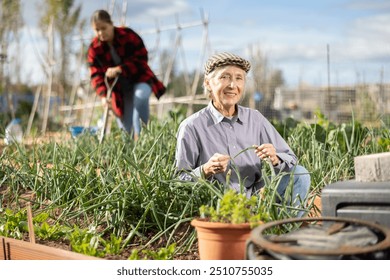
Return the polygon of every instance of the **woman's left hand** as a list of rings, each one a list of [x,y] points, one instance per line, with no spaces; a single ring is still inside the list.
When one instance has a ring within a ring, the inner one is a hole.
[[[273,144],[267,143],[257,146],[255,144],[255,152],[258,157],[264,160],[267,158],[269,158],[271,162],[274,166],[278,165],[280,163],[280,159],[279,158],[276,154],[276,150]]]

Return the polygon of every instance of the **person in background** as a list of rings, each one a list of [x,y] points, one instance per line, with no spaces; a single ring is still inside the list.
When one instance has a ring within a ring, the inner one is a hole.
[[[269,160],[276,172],[290,172],[282,178],[277,189],[280,197],[284,197],[291,177],[293,181],[292,198],[287,198],[295,207],[303,207],[310,188],[310,174],[303,166],[297,164],[297,157],[285,141],[273,126],[259,111],[238,105],[244,96],[247,74],[251,67],[250,62],[232,53],[225,52],[212,55],[204,65],[204,92],[211,99],[208,106],[188,117],[180,124],[177,134],[176,159],[176,165],[181,180],[191,180],[200,177],[226,184],[227,171],[231,170],[229,186],[239,192],[243,183],[244,191],[248,197],[259,192],[264,185],[261,172],[262,160]],[[300,210],[297,216],[302,216],[306,211]],[[238,154],[249,147],[254,149]]]
[[[117,122],[120,128],[130,133],[134,133],[134,139],[137,139],[141,129],[141,121],[147,125],[149,117],[149,97],[153,91],[158,100],[165,92],[166,88],[157,78],[151,69],[148,64],[148,52],[141,37],[134,31],[127,27],[118,27],[114,26],[109,13],[104,10],[96,10],[91,17],[91,23],[95,36],[89,46],[88,50],[87,61],[90,72],[91,83],[96,92],[102,99],[103,104],[110,106],[117,118]],[[104,80],[105,74],[110,82],[113,83],[114,78],[118,77],[118,81],[113,88],[111,100],[106,100],[107,92],[107,87]]]

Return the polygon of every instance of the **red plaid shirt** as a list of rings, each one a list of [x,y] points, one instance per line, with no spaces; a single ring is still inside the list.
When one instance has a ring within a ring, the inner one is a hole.
[[[146,82],[151,86],[153,92],[158,100],[165,92],[166,88],[157,78],[148,65],[148,53],[141,37],[136,32],[129,28],[125,27],[114,27],[114,35],[113,46],[121,60],[121,65],[122,72],[121,76],[127,78],[130,84],[134,85],[135,83]],[[92,41],[88,49],[88,55],[87,60],[90,71],[91,83],[97,94],[102,97],[106,97],[107,89],[104,80],[105,73],[109,67],[116,66],[111,55],[109,45],[105,42],[101,42],[96,36]],[[123,115],[123,92],[119,83],[117,83],[112,92],[112,108],[115,114],[119,117]]]

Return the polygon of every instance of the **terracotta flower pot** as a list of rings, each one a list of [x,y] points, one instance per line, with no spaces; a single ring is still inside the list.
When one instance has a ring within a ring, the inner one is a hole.
[[[214,222],[210,222],[204,219],[195,219],[191,221],[191,225],[194,226],[197,232],[198,242],[198,248],[201,261],[202,260],[241,260],[245,259],[246,241],[250,238],[251,228],[249,223],[239,224],[235,224]]]

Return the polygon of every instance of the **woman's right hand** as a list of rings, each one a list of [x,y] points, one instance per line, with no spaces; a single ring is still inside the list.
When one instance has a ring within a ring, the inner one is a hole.
[[[210,177],[212,175],[223,173],[227,170],[227,167],[230,160],[230,156],[217,153],[215,153],[202,167],[203,172],[206,178]]]
[[[109,67],[106,72],[106,76],[109,78],[114,78],[118,76],[122,73],[122,68],[121,70],[120,66],[116,66],[114,67]]]

